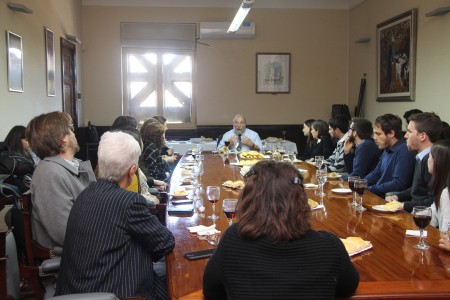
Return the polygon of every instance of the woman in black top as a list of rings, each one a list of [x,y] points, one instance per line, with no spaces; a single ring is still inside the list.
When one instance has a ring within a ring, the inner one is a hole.
[[[346,297],[352,295],[359,283],[359,273],[353,265],[343,244],[337,236],[329,232],[312,230],[309,220],[310,210],[299,171],[292,165],[284,162],[263,161],[256,164],[246,175],[246,183],[237,207],[237,223],[231,226],[223,235],[215,252],[206,265],[203,280],[203,293],[209,299],[331,299],[338,297]]]
[[[318,120],[313,122],[311,131],[316,144],[313,147],[311,154],[311,158],[314,158],[316,156],[324,156],[324,159],[327,159],[331,155],[334,150],[333,144],[329,132],[329,128],[328,123],[322,120]]]
[[[311,158],[312,149],[315,143],[314,139],[311,132],[311,128],[312,124],[315,120],[313,119],[309,119],[304,122],[302,131],[304,136],[307,138],[305,150],[302,153],[298,155],[298,158],[302,160],[306,160]]]

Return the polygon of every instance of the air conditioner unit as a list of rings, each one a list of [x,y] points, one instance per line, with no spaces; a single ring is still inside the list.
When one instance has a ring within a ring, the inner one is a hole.
[[[200,39],[207,39],[211,40],[216,39],[251,39],[255,37],[255,22],[243,22],[240,28],[234,33],[227,33],[228,27],[229,29],[230,23],[228,22],[200,22]]]

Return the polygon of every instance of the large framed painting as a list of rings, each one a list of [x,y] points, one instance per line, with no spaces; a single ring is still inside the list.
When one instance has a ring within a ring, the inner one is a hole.
[[[290,93],[290,53],[256,53],[256,93],[268,93],[273,94],[286,93],[286,94]]]
[[[16,92],[24,92],[23,71],[23,61],[22,40],[21,36],[9,31],[6,32],[7,44],[7,53],[8,81],[9,91]]]
[[[47,90],[47,95],[52,97],[56,95],[55,76],[56,67],[55,58],[55,53],[54,32],[49,29],[45,27],[45,40],[46,62],[46,68]]]
[[[383,22],[377,25],[377,101],[414,101],[415,87],[416,43],[417,9],[413,9]]]

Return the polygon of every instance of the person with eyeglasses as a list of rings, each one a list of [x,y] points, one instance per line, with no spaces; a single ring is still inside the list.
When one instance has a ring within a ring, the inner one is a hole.
[[[359,275],[339,237],[329,232],[312,230],[310,222],[311,209],[308,204],[308,198],[303,187],[301,175],[297,168],[290,163],[275,161],[260,161],[245,176],[245,186],[240,196],[236,212],[236,223],[230,226],[222,236],[216,250],[206,265],[203,277],[203,292],[207,299],[333,299],[337,297],[347,297],[353,294],[359,284]]]
[[[344,144],[344,160],[349,176],[359,176],[362,178],[368,174],[377,166],[381,152],[381,151],[371,137],[373,132],[372,128],[372,124],[369,120],[361,118],[353,118],[348,133],[348,137]]]
[[[43,114],[32,119],[27,126],[26,135],[32,149],[41,159],[34,172],[31,184],[31,198],[33,205],[32,224],[36,240],[43,247],[50,249],[63,247],[68,217],[74,202],[78,195],[92,182],[96,181],[90,161],[82,161],[74,157],[79,150],[78,143],[74,133],[74,127],[70,115],[63,112],[52,112]]]
[[[262,146],[262,142],[258,134],[254,131],[246,127],[246,117],[238,113],[233,120],[233,129],[225,133],[222,138],[217,147],[218,150],[223,147],[226,141],[230,142],[229,149],[235,149],[238,151],[248,151],[250,150],[259,151],[263,148]]]

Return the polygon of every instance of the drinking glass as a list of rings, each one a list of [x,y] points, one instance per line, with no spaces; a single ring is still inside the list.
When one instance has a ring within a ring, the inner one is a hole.
[[[264,153],[265,153],[266,141],[264,139],[260,142],[262,142],[262,147],[261,152]]]
[[[316,177],[318,181],[319,185],[319,194],[317,194],[321,197],[323,197],[325,196],[324,189],[324,184],[326,183],[327,179],[327,169],[326,167],[323,169],[317,169],[316,172]]]
[[[282,131],[283,142],[284,141],[286,140],[286,131]]]
[[[237,203],[238,203],[238,199],[224,199],[222,203],[223,210],[226,216],[229,221],[229,226],[233,225],[232,224],[232,220],[235,216]]]
[[[191,179],[191,183],[193,187],[193,200],[196,201],[199,199],[199,177],[198,168],[193,168],[189,174],[189,178]]]
[[[349,187],[353,194],[353,202],[352,200],[351,206],[357,207],[358,205],[356,199],[356,192],[354,186],[355,180],[361,179],[360,178],[360,176],[350,176],[349,175],[348,180]]]
[[[315,166],[319,169],[321,168],[324,162],[324,156],[315,156],[314,162],[315,160]]]
[[[212,215],[207,218],[211,219],[214,223],[219,218],[215,213],[215,203],[218,202],[218,201],[220,197],[220,187],[218,186],[207,186],[206,192],[208,200],[212,203]]]
[[[367,209],[362,206],[363,196],[367,188],[367,180],[363,179],[358,179],[354,181],[354,188],[356,192],[359,196],[360,197],[358,206],[356,208],[357,211],[361,211],[361,212],[366,210]]]
[[[432,216],[432,212],[430,207],[420,206],[414,206],[412,212],[413,218],[415,225],[419,228],[420,232],[419,244],[414,245],[414,248],[416,248],[420,250],[426,250],[430,247],[426,245],[423,240],[423,232],[426,227],[430,224]]]
[[[226,141],[224,142],[226,147],[225,154],[227,158],[229,156],[230,148],[229,150],[230,142],[231,141]]]

